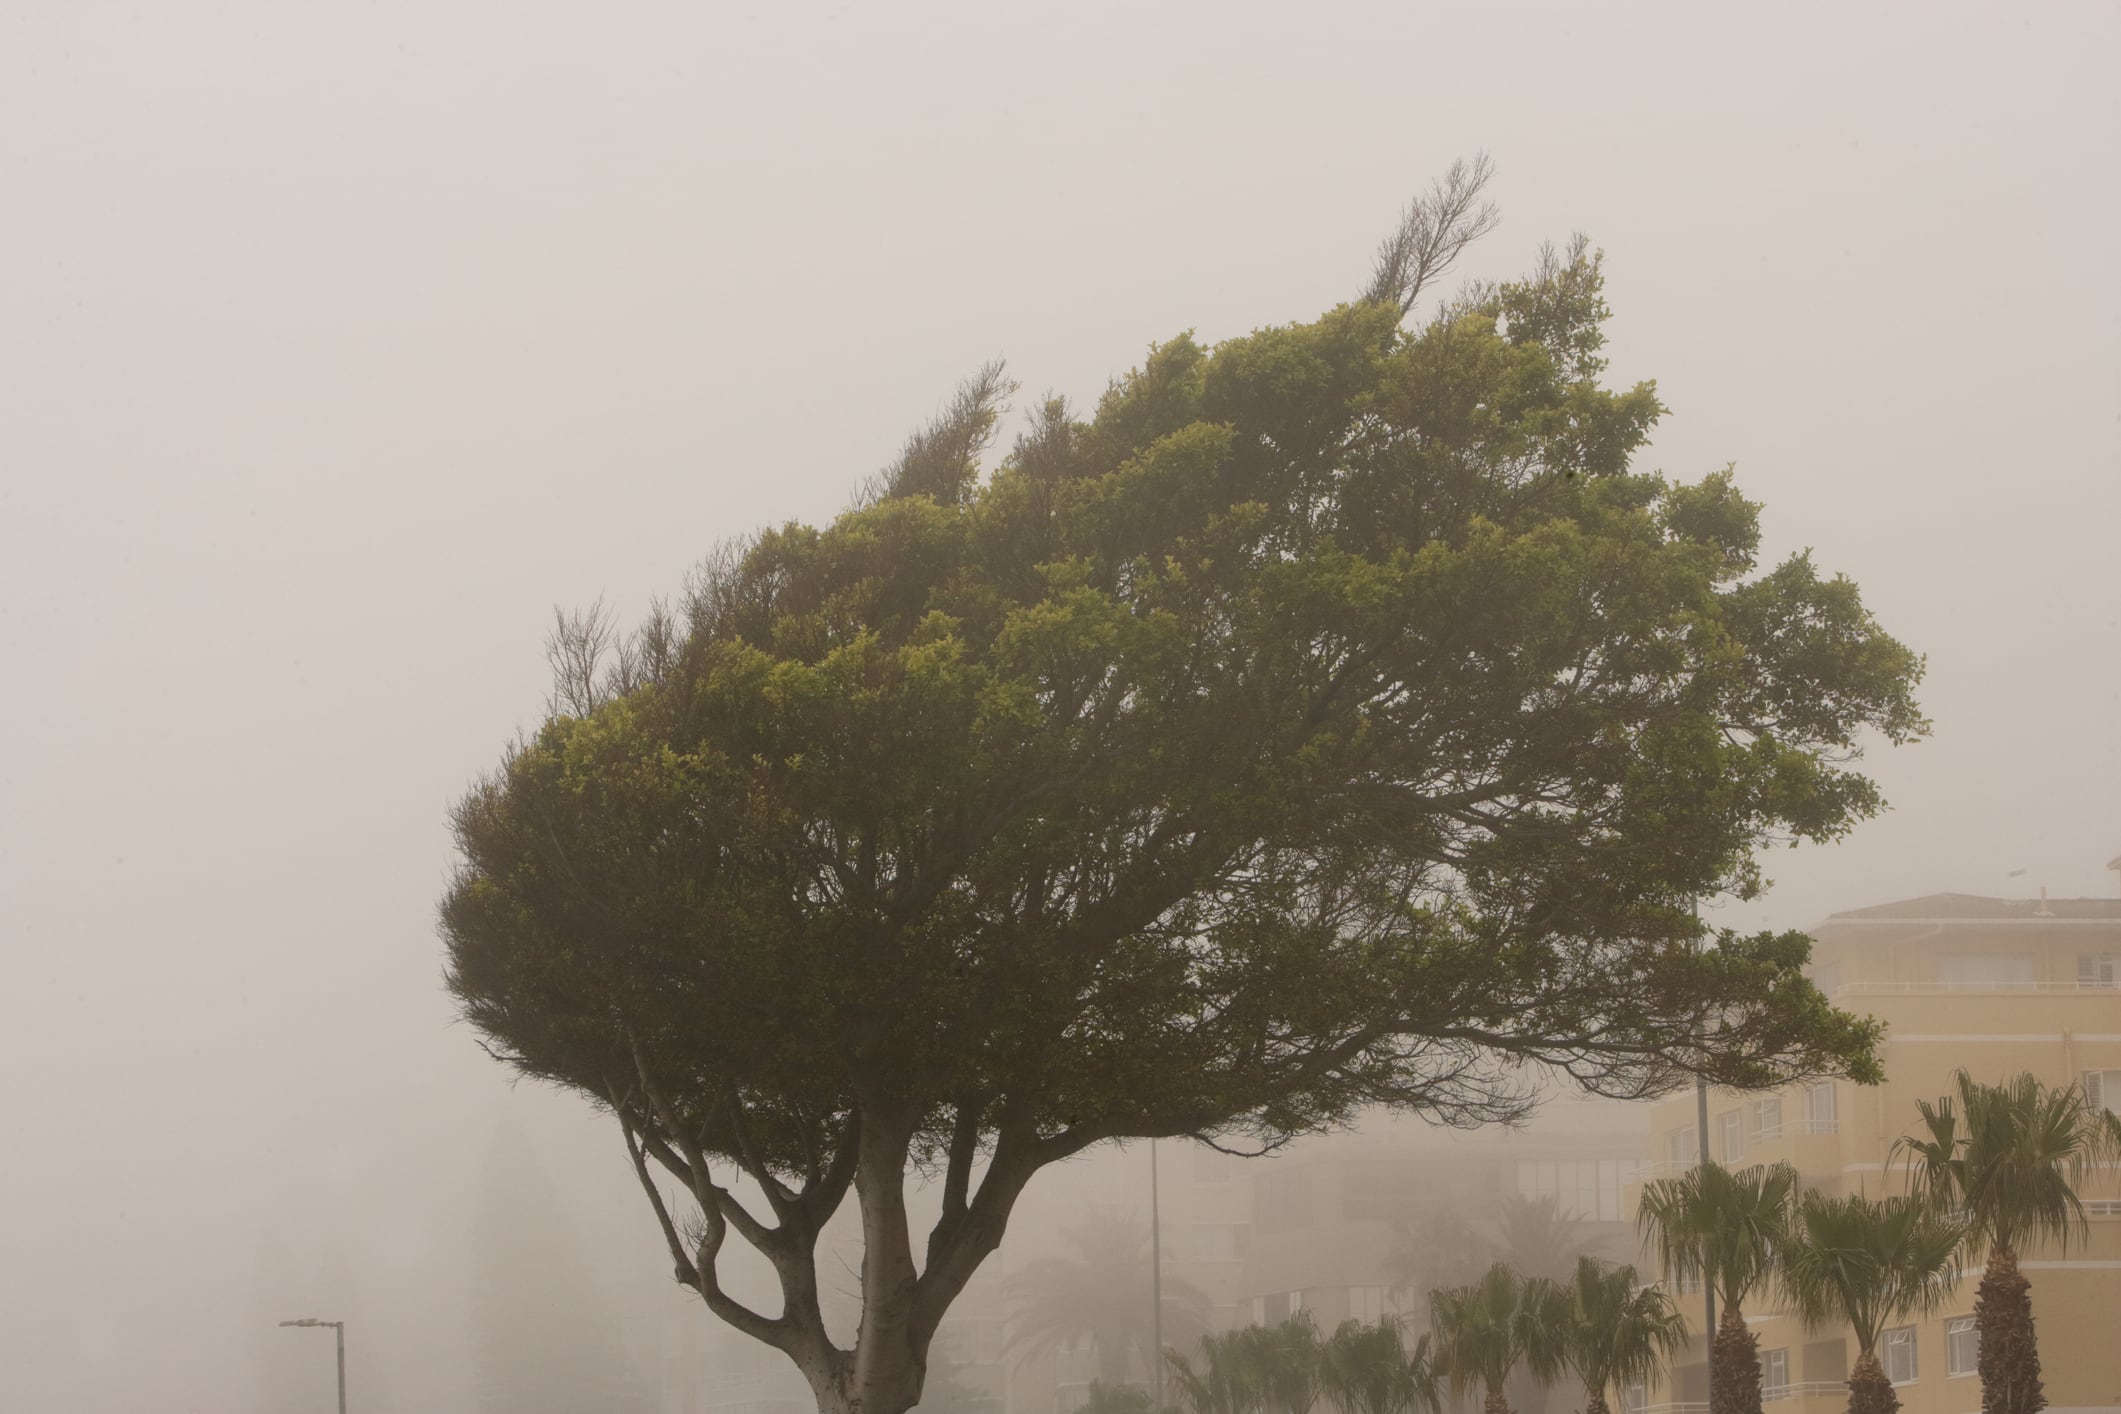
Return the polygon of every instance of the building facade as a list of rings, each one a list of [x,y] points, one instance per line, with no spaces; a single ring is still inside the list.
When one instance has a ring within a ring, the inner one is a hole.
[[[1789,1161],[1810,1187],[1832,1194],[1905,1192],[1905,1173],[1891,1160],[1894,1140],[1919,1131],[1917,1103],[1951,1094],[1958,1068],[1989,1084],[2028,1071],[2049,1085],[2079,1084],[2109,1109],[2121,1110],[2121,902],[2103,899],[2011,900],[1944,894],[1836,914],[1815,931],[1813,978],[1838,1006],[1883,1021],[1886,1082],[1874,1088],[1830,1081],[1767,1095],[1710,1094],[1709,1154],[1727,1167]],[[2050,1414],[2121,1414],[2121,1175],[2107,1165],[2079,1187],[2089,1218],[2087,1239],[2063,1249],[2051,1243],[2019,1254],[2032,1294]],[[1907,1414],[1973,1414],[1981,1407],[1972,1313],[1979,1267],[1972,1267],[1946,1310],[1889,1331],[1878,1352]],[[1842,1331],[1808,1331],[1768,1293],[1746,1317],[1759,1338],[1768,1406],[1775,1414],[1840,1414],[1854,1345]],[[1684,1302],[1697,1330],[1693,1348],[1668,1379],[1632,1393],[1629,1403],[1684,1414],[1708,1400],[1699,1301],[1690,1295]],[[1699,1150],[1696,1097],[1690,1092],[1655,1108],[1656,1173],[1676,1173],[1693,1165]]]

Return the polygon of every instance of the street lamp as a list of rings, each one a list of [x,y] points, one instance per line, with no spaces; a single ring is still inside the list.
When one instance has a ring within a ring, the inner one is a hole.
[[[346,1414],[345,1342],[343,1321],[328,1321],[315,1318],[303,1318],[278,1322],[281,1327],[331,1327],[335,1333],[337,1368],[337,1390],[339,1414]]]
[[[1156,1139],[1152,1136],[1150,1142],[1152,1269],[1152,1340],[1154,1348],[1151,1357],[1152,1396],[1159,1414],[1163,1408],[1163,1369],[1161,1285],[1160,1207]]]

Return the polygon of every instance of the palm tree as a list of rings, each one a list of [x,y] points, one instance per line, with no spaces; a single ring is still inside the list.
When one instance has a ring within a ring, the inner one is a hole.
[[[1130,1355],[1138,1350],[1145,1361],[1155,1358],[1151,1263],[1148,1228],[1134,1213],[1092,1208],[1082,1222],[1062,1229],[1062,1239],[1076,1251],[1074,1258],[1043,1258],[1030,1263],[1006,1280],[1003,1291],[1012,1304],[1012,1330],[1003,1350],[1019,1360],[1087,1341],[1095,1351],[1101,1384],[1113,1389],[1128,1382]],[[1196,1287],[1166,1274],[1161,1283],[1163,1328],[1168,1339],[1188,1346],[1209,1328],[1213,1304]]]
[[[1395,1223],[1395,1241],[1382,1263],[1396,1293],[1469,1283],[1495,1261],[1505,1262],[1527,1277],[1565,1278],[1593,1247],[1580,1220],[1563,1212],[1555,1197],[1529,1198],[1513,1192],[1498,1201],[1486,1223],[1468,1222],[1456,1208],[1438,1206],[1412,1223]]]
[[[1634,1266],[1608,1266],[1589,1256],[1580,1257],[1572,1280],[1559,1288],[1568,1304],[1569,1318],[1566,1334],[1568,1360],[1586,1386],[1588,1400],[1584,1414],[1608,1414],[1607,1389],[1645,1379],[1688,1341],[1687,1320],[1663,1289],[1641,1286]]]
[[[1566,1365],[1565,1312],[1560,1305],[1560,1291],[1548,1282],[1527,1282],[1509,1265],[1497,1262],[1474,1284],[1432,1291],[1429,1302],[1436,1341],[1435,1361],[1449,1378],[1454,1393],[1462,1393],[1477,1383],[1485,1389],[1485,1414],[1511,1414],[1504,1388],[1513,1370],[1522,1362],[1541,1380],[1553,1379]]]
[[[1406,1348],[1403,1328],[1397,1318],[1387,1317],[1372,1325],[1351,1319],[1342,1323],[1324,1346],[1321,1379],[1324,1392],[1343,1414],[1440,1414],[1430,1336],[1422,1334],[1411,1351]]]
[[[1918,1104],[1926,1137],[1902,1137],[1894,1146],[1895,1157],[1906,1155],[1917,1190],[1964,1220],[1966,1246],[1988,1253],[1976,1301],[1977,1365],[1982,1385],[1984,1414],[2034,1414],[2045,1406],[2027,1279],[2019,1269],[2018,1250],[2026,1242],[2052,1238],[2062,1247],[2085,1232],[2085,1215],[2074,1187],[2090,1165],[2108,1154],[2121,1155],[2121,1129],[2092,1107],[2077,1086],[2049,1087],[2027,1072],[1996,1086],[1975,1082],[1963,1069],[1954,1073],[1956,1096]]]
[[[1251,1381],[1257,1392],[1263,1414],[1309,1414],[1323,1392],[1324,1350],[1316,1325],[1308,1313],[1298,1312],[1273,1327],[1247,1327],[1243,1333],[1250,1363]]]
[[[1559,1282],[1569,1281],[1582,1258],[1595,1255],[1595,1241],[1587,1236],[1583,1220],[1562,1211],[1559,1200],[1551,1196],[1533,1198],[1513,1193],[1502,1199],[1496,1210],[1497,1256],[1528,1278],[1544,1278]]]
[[[1638,1211],[1638,1225],[1653,1236],[1660,1265],[1669,1275],[1704,1278],[1716,1294],[1722,1309],[1710,1350],[1712,1399],[1710,1414],[1761,1414],[1761,1376],[1756,1337],[1745,1325],[1742,1304],[1771,1272],[1801,1181],[1791,1165],[1753,1166],[1734,1172],[1707,1161],[1679,1177],[1657,1180],[1645,1185]]]
[[[1859,1193],[1836,1199],[1808,1191],[1801,1199],[1779,1255],[1779,1281],[1810,1328],[1847,1324],[1855,1334],[1859,1355],[1849,1378],[1849,1414],[1893,1414],[1901,1405],[1875,1351],[1883,1328],[1906,1316],[1934,1312],[1956,1288],[1964,1226],[1923,1200],[1899,1197],[1872,1200]]]
[[[1309,1414],[1324,1388],[1324,1346],[1309,1315],[1301,1312],[1272,1327],[1250,1326],[1222,1334],[1207,1334],[1200,1339],[1201,1368],[1173,1347],[1163,1353],[1182,1406],[1192,1414]]]
[[[1174,1348],[1167,1347],[1163,1355],[1172,1376],[1180,1406],[1190,1414],[1254,1414],[1259,1404],[1245,1329],[1225,1333],[1204,1335],[1199,1341],[1201,1365],[1197,1370],[1190,1359]]]

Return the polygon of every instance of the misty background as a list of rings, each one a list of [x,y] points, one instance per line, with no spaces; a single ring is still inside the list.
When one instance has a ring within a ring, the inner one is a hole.
[[[2121,818],[2121,265],[2113,258],[2121,165],[2121,9],[2110,4],[1887,7],[1217,5],[119,4],[19,0],[0,8],[0,1179],[0,1409],[257,1408],[288,1357],[329,1392],[329,1334],[272,1325],[311,1314],[355,1325],[355,1403],[366,1409],[468,1408],[476,1376],[474,1279],[512,1245],[479,1225],[506,1201],[527,1279],[614,1340],[689,1318],[612,1126],[575,1100],[509,1081],[450,1013],[431,916],[452,864],[448,807],[542,711],[551,608],[604,599],[629,620],[720,541],[776,521],[827,519],[983,359],[1086,404],[1154,340],[1306,319],[1357,293],[1402,203],[1457,157],[1489,151],[1504,223],[1454,276],[1509,277],[1578,228],[1606,251],[1613,381],[1653,377],[1671,410],[1646,463],[1689,480],[1734,461],[1776,556],[1811,545],[1928,664],[1933,740],[1870,760],[1894,808],[1843,843],[1772,858],[1773,892],[1718,917],[1742,928],[1809,926],[1833,910],[1939,891],[2110,896]],[[498,1195],[494,1154],[529,1180]]]

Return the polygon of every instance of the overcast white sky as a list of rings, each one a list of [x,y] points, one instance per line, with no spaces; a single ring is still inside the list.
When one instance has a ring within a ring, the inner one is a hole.
[[[1823,6],[1110,4],[851,6],[19,0],[0,6],[0,666],[0,1409],[222,1409],[248,1402],[264,1241],[350,1270],[405,1352],[388,1395],[404,1411],[455,1403],[463,1210],[500,1108],[523,1112],[595,1232],[642,1228],[613,1141],[561,1097],[515,1093],[448,1013],[430,913],[451,862],[444,812],[542,702],[541,640],[554,602],[639,608],[720,539],[777,519],[827,517],[979,361],[1001,352],[1027,386],[1089,398],[1156,339],[1306,318],[1356,291],[1401,202],[1459,155],[1490,151],[1505,220],[1466,273],[1516,274],[1542,240],[1584,229],[1608,252],[1615,376],[1654,377],[1673,411],[1650,462],[1688,478],[1735,461],[1779,551],[1810,545],[1929,659],[1934,740],[1874,761],[1895,809],[1842,844],[1774,860],[1778,890],[1730,920],[1777,927],[1924,891],[2112,893],[2121,838],[2121,516],[2120,9],[2112,4]],[[613,1278],[669,1286],[648,1232]]]

